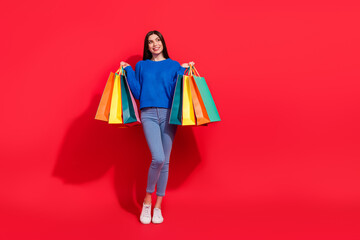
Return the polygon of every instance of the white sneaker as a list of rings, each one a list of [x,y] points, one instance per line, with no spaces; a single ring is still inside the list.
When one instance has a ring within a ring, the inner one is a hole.
[[[142,211],[140,217],[140,222],[144,224],[149,224],[151,221],[151,204],[147,204],[143,203]]]
[[[164,219],[163,218],[161,211],[162,210],[158,208],[154,208],[154,214],[153,212],[152,222],[155,223],[162,223]]]

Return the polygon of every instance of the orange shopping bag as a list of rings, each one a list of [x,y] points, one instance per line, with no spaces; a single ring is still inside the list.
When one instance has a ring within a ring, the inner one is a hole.
[[[105,121],[107,122],[109,119],[110,108],[112,95],[113,88],[114,84],[114,79],[115,75],[112,71],[109,76],[105,87],[96,113],[95,119]]]
[[[195,82],[193,75],[193,72],[195,76],[195,74],[194,70],[190,64],[190,79],[189,77],[190,82],[190,86],[193,104],[195,114],[196,118],[196,123],[197,125],[201,125],[206,124],[210,122],[209,116],[208,115],[200,93],[198,88]]]

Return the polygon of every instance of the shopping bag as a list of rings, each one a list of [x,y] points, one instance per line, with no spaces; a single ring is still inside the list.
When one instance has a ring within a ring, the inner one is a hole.
[[[180,73],[177,77],[173,98],[172,105],[170,113],[169,123],[172,124],[178,125],[182,125],[182,80],[184,75],[180,75]]]
[[[121,75],[121,82],[122,102],[122,106],[123,120],[126,125],[130,126],[137,125],[141,123],[137,107],[137,105],[129,87],[125,73],[124,75]],[[124,70],[122,72],[124,73]]]
[[[122,106],[122,112],[123,120],[124,124],[131,123],[137,121],[133,104],[131,99],[130,92],[129,88],[128,88],[126,79],[125,75],[120,75],[121,88]]]
[[[127,128],[136,125],[140,125],[141,123],[139,115],[139,111],[136,103],[128,84],[126,76],[125,71],[121,66],[115,73],[111,72],[102,95],[101,99],[95,118],[99,120],[106,121],[110,124],[118,124],[118,127],[123,128]]]
[[[206,124],[210,122],[209,116],[208,115],[204,104],[202,99],[198,88],[195,82],[195,80],[193,76],[193,74],[191,74],[190,77],[190,86],[193,103],[196,120],[196,124],[198,125],[202,125]]]
[[[111,124],[116,124],[123,123],[122,114],[122,105],[121,88],[120,84],[121,84],[120,80],[120,76],[121,72],[119,73],[115,73],[114,87],[113,88],[111,102],[109,119],[108,123]]]
[[[136,121],[132,123],[126,125],[132,126],[135,125],[140,125],[141,123],[140,117],[139,114],[139,110],[134,97],[132,93],[131,94],[131,90],[130,92],[129,90],[132,104],[135,114]],[[126,80],[127,87],[130,91],[130,88],[127,81]]]
[[[199,125],[206,126],[212,122],[220,121],[220,117],[210,91],[204,78],[200,76],[195,67],[189,66],[183,75],[178,75],[173,97],[173,100],[171,108],[169,123],[179,125]],[[187,70],[189,75],[185,75]]]
[[[194,66],[192,68],[194,69],[198,76],[193,75],[194,80],[204,104],[207,113],[210,121],[211,122],[221,121],[219,114],[214,101],[211,94],[207,84],[203,76],[201,78]]]
[[[182,102],[182,125],[195,125],[195,116],[194,112],[192,96],[190,86],[190,80],[191,76],[185,75],[183,75],[182,84],[183,82]]]
[[[107,122],[109,119],[110,108],[112,95],[112,92],[114,84],[114,77],[115,75],[112,71],[109,75],[105,88],[104,88],[102,96],[96,113],[95,119],[105,121]]]

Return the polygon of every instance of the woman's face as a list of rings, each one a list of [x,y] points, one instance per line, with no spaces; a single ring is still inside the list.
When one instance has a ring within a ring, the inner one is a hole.
[[[159,55],[163,50],[163,46],[161,41],[158,35],[154,34],[151,34],[148,39],[148,43],[149,51],[154,55]]]

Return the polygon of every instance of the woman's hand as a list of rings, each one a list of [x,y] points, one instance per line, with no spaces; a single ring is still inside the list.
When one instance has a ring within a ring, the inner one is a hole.
[[[131,66],[129,64],[123,61],[120,62],[120,67],[126,68],[124,67]]]
[[[183,63],[181,66],[185,68],[188,68],[191,64],[192,66],[196,64],[194,62],[190,62],[188,63]]]

